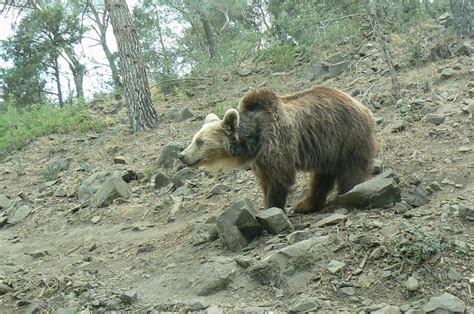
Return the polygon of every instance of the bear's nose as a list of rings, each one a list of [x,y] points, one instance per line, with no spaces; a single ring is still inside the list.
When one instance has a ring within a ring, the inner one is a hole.
[[[181,153],[178,154],[178,159],[181,161],[185,160],[184,159],[184,155]]]

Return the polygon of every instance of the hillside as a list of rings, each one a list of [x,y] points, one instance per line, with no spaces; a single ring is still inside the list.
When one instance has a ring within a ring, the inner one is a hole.
[[[448,293],[457,298],[441,297],[439,306],[469,307],[468,314],[474,311],[474,162],[473,156],[474,126],[474,40],[462,40],[445,30],[426,35],[430,47],[427,59],[412,65],[406,57],[411,52],[400,38],[393,36],[390,41],[402,90],[402,98],[394,100],[391,94],[391,82],[384,56],[375,43],[367,41],[358,50],[346,51],[342,48],[324,61],[334,64],[341,59],[346,66],[335,73],[323,69],[319,60],[302,55],[292,71],[271,73],[266,64],[250,65],[223,73],[218,79],[179,82],[179,93],[165,95],[157,85],[151,88],[161,124],[155,130],[133,134],[129,133],[123,101],[107,99],[93,101],[89,110],[104,117],[110,126],[103,132],[86,134],[52,134],[40,138],[3,160],[0,165],[0,308],[4,313],[21,312],[34,313],[49,309],[58,309],[57,313],[83,313],[125,310],[137,312],[209,310],[215,312],[232,310],[253,311],[319,310],[403,312],[420,313],[436,302],[432,298]],[[238,170],[212,175],[204,171],[184,170],[173,154],[173,147],[186,146],[208,112],[217,111],[220,116],[226,107],[235,104],[249,88],[268,87],[283,95],[317,84],[331,85],[351,94],[374,111],[383,145],[378,157],[383,171],[392,170],[399,179],[403,201],[389,208],[357,209],[339,208],[309,215],[291,215],[291,206],[303,197],[307,186],[307,174],[300,174],[289,199],[289,217],[297,235],[263,233],[241,252],[231,252],[218,240],[193,245],[192,230],[203,223],[213,224],[224,209],[246,197],[259,209],[262,205],[262,196],[252,171]],[[314,260],[297,259],[285,282],[262,279],[257,267],[267,257],[292,245],[297,237],[329,239]],[[94,174],[108,175],[112,170],[127,175],[132,197],[126,199],[119,197],[104,207],[81,206],[81,184]],[[337,212],[344,217],[326,226],[317,223],[330,216]]]

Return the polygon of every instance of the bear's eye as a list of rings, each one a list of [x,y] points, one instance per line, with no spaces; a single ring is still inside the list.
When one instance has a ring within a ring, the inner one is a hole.
[[[201,139],[197,139],[196,142],[197,147],[201,147],[204,143],[205,142]]]

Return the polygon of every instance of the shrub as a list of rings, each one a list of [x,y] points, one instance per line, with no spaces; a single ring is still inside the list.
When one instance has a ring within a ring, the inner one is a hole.
[[[104,128],[105,124],[103,120],[92,116],[88,109],[83,105],[78,105],[61,108],[56,108],[52,105],[46,104],[32,106],[26,109],[18,109],[11,105],[7,106],[5,110],[0,111],[0,156],[3,157],[27,144],[33,140],[41,136],[53,133],[85,132],[92,130],[96,131]]]

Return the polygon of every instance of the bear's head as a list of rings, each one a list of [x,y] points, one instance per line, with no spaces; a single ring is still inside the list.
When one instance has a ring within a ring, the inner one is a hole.
[[[234,150],[235,144],[238,138],[238,132],[240,121],[239,111],[230,108],[225,114],[222,120],[215,114],[211,113],[206,117],[203,125],[199,131],[195,134],[189,146],[184,151],[179,154],[179,158],[187,167],[202,167],[212,171],[222,170],[236,168],[245,164],[248,158],[244,158],[235,154]]]

